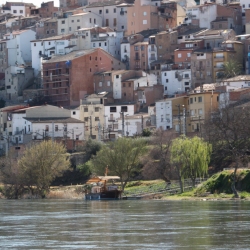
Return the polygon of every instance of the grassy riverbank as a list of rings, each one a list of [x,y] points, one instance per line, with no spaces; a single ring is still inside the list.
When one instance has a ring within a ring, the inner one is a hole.
[[[191,190],[185,191],[181,194],[175,194],[171,193],[163,180],[144,180],[132,181],[128,183],[124,191],[123,195],[128,197],[131,196],[142,196],[146,199],[178,200],[224,200],[233,199],[233,195],[231,189],[232,171],[228,170],[215,174],[205,182],[199,185],[198,187]],[[52,186],[49,193],[45,198],[52,199],[83,199],[84,196],[83,185],[72,185],[68,186]],[[236,187],[239,192],[241,199],[250,200],[250,169],[245,169],[243,170],[239,170],[237,174],[237,180]],[[171,189],[175,189],[175,187],[177,191],[179,187],[178,182],[171,182]],[[37,198],[35,197],[30,197],[28,193],[22,198]],[[0,191],[3,190],[3,186],[0,184]],[[4,196],[0,193],[0,198],[4,198]]]

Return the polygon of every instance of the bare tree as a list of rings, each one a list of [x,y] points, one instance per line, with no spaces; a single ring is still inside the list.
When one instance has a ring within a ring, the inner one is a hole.
[[[172,166],[170,162],[170,149],[172,141],[177,135],[172,130],[170,131],[165,131],[161,129],[159,129],[158,131],[157,129],[155,136],[152,137],[149,148],[149,153],[145,157],[143,160],[143,165],[144,165],[142,173],[144,177],[144,178],[153,179],[159,178],[162,179],[168,183],[173,179],[173,171]]]
[[[213,146],[212,160],[218,159],[222,162],[225,161],[229,164],[235,168],[232,175],[232,181],[231,188],[233,192],[235,197],[240,197],[236,189],[237,175],[237,171],[240,167],[244,166],[249,162],[250,150],[250,107],[248,107],[249,103],[242,104],[238,103],[233,105],[228,106],[221,110],[213,114],[210,120],[206,121],[205,128],[206,133],[205,135],[207,139]]]

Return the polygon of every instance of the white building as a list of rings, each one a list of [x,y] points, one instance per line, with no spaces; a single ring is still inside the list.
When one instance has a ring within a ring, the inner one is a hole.
[[[102,26],[102,18],[99,16],[93,13],[89,12],[82,12],[84,13],[80,13],[72,15],[68,15],[67,17],[61,18],[58,19],[58,35],[68,34],[72,34],[77,30],[83,28],[91,28],[97,26]]]
[[[135,109],[135,104],[133,103],[124,103],[120,104],[114,103],[112,104],[106,104],[104,107],[104,119],[105,117],[104,123],[105,131],[107,132],[106,134],[109,139],[114,139],[118,137],[118,134],[122,134],[122,129],[123,128],[119,129],[118,124],[118,120],[124,116],[124,133],[125,131],[125,123],[126,117],[133,115],[134,115]]]
[[[44,58],[45,59],[52,57],[52,55],[64,55],[69,53],[76,49],[76,39],[72,38],[72,35],[68,35],[66,36],[58,35],[60,36],[56,36],[42,39],[34,40],[31,41],[32,61],[32,67],[34,68],[34,72],[35,76],[37,76],[41,70],[42,66],[42,62]]]
[[[9,66],[5,71],[5,88],[6,98],[7,100],[11,100],[13,102],[18,101],[20,97],[21,98],[23,90],[29,86],[30,82],[30,81],[34,76],[34,72],[32,67],[28,66],[16,65],[18,66]]]
[[[211,5],[207,5],[195,6],[187,8],[186,13],[186,17],[184,23],[189,24],[191,24],[193,19],[194,20],[199,21],[199,27],[201,28],[205,28],[210,29],[211,24],[210,23],[216,19],[217,15],[217,5],[215,4],[209,4]]]
[[[124,122],[124,136],[134,136],[139,135],[142,133],[143,129],[149,128],[151,123],[150,116],[147,114],[134,114],[136,115],[127,116],[125,117]],[[118,121],[118,130],[121,131],[122,131],[122,118],[119,118]]]
[[[14,15],[15,16],[23,16],[25,17],[30,15],[30,10],[36,8],[34,4],[32,3],[14,2],[8,2],[8,4],[6,3],[1,9],[1,13],[9,13]]]
[[[77,45],[78,49],[80,49],[101,48],[109,53],[116,58],[120,60],[120,42],[123,36],[123,32],[119,32],[115,31],[108,27],[95,27],[93,28],[83,28],[78,30],[73,34],[78,37],[77,41]]]
[[[85,7],[86,12],[90,12],[95,14],[96,16],[100,17],[102,21],[100,25],[102,27],[110,27],[111,29],[115,29],[119,30],[120,31],[119,27],[117,28],[117,21],[120,15],[121,14],[117,11],[121,9],[116,7],[121,1],[113,2],[115,1],[111,1],[97,2],[97,1]]]
[[[155,105],[156,113],[156,127],[157,129],[162,128],[163,130],[170,129],[173,127],[173,116],[172,112],[173,106],[172,108],[172,103],[171,99],[166,99],[158,101],[157,101]]]
[[[31,46],[30,41],[35,40],[35,38],[36,32],[30,29],[28,30],[23,30],[15,31],[11,33],[4,35],[4,39],[7,39],[8,59],[8,64],[9,66],[20,65],[31,65],[32,56],[31,55]]]
[[[182,93],[187,92],[190,90],[191,86],[191,69],[184,69],[182,70],[178,70],[162,71],[161,74],[162,85],[164,85],[164,95],[166,95],[170,96],[178,93]]]

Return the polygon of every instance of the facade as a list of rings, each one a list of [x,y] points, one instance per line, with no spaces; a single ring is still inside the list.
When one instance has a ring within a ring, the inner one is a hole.
[[[156,47],[154,45],[150,46],[150,48],[148,42],[138,42],[130,46],[130,60],[129,65],[131,70],[143,70],[145,71],[149,69],[149,63],[149,59],[153,59],[151,61],[153,61],[157,59],[152,50],[152,57],[149,56],[149,50],[150,50],[150,54],[152,49],[157,50],[153,49]]]
[[[211,83],[215,81],[213,73],[213,62],[214,62],[212,50],[210,49],[199,49],[201,50],[196,50],[191,53],[191,69],[192,89],[202,85],[205,83]],[[219,60],[219,55],[217,55],[217,56]]]
[[[113,57],[102,49],[97,48],[88,50],[74,51],[66,55],[56,56],[43,63],[43,87],[45,96],[51,99],[51,101],[57,105],[66,106],[75,106],[80,104],[80,99],[83,99],[86,94],[90,94],[94,92],[94,84],[93,77],[95,73],[103,71],[119,69],[125,69],[125,65]]]
[[[189,111],[190,119],[190,132],[198,132],[202,133],[202,124],[203,126],[205,120],[209,119],[213,113],[217,111],[219,106],[219,93],[217,92],[203,92],[199,93],[194,93],[189,95],[188,106],[186,106],[187,110]]]
[[[137,113],[137,114],[125,116],[124,120],[124,129],[123,127],[123,120],[122,118],[118,118],[118,131],[120,131],[122,137],[122,131],[124,134],[124,136],[130,137],[140,135],[142,134],[143,129],[146,129],[151,127],[151,123],[150,116],[147,114],[141,113]]]
[[[32,68],[28,66],[18,65],[16,66],[9,66],[5,71],[5,89],[6,99],[13,102],[17,102],[22,99],[23,91],[23,90],[33,84],[31,82],[33,79],[34,75],[33,68]]]
[[[82,12],[74,14],[75,13],[68,13],[68,15],[64,15],[62,18],[58,18],[58,35],[68,34],[72,34],[77,30],[83,28],[91,28],[96,26],[102,26],[102,18],[99,16],[93,13],[89,12]]]
[[[54,1],[48,1],[50,2],[45,2],[41,3],[41,7],[36,9],[32,9],[31,11],[31,15],[37,15],[42,18],[46,18],[55,16],[54,15],[54,11],[55,13],[58,9],[59,8],[54,6]]]
[[[187,96],[183,96],[181,97],[173,98],[169,98],[157,101],[155,105],[156,119],[156,128],[159,129],[168,130],[173,128],[177,131],[179,131],[181,124],[181,118],[183,111],[183,107],[187,106],[188,101],[188,97]],[[173,122],[177,117],[179,123],[177,123],[175,127]]]
[[[121,4],[123,1],[106,1],[100,2],[96,1],[92,3],[90,3],[84,8],[86,8],[86,12],[89,12],[94,13],[94,14],[102,19],[102,24],[101,22],[100,27],[109,27],[109,28],[117,30],[117,27],[119,31],[124,31],[117,26],[118,23],[117,22],[120,15],[120,12],[117,11],[120,10],[121,12],[120,8],[117,8],[117,5]]]
[[[1,12],[4,13],[9,13],[14,15],[15,16],[22,16],[26,17],[31,15],[31,11],[36,8],[34,4],[32,3],[14,2],[6,2],[5,5],[3,5]]]
[[[31,67],[31,57],[32,59],[31,52],[31,48],[30,41],[31,41],[35,39],[35,32],[32,30],[21,30],[19,31],[15,31],[11,33],[5,35],[4,37],[7,41],[8,57],[8,64],[9,66],[20,65],[30,65]]]
[[[43,59],[47,59],[52,57],[52,55],[62,55],[70,53],[74,48],[75,46],[72,45],[73,42],[71,41],[72,35],[68,35],[62,36],[55,36],[47,38],[33,40],[29,43],[31,43],[32,59],[32,67],[34,70],[35,77],[36,76],[41,72]]]
[[[117,139],[119,134],[120,136],[124,131],[125,133],[125,122],[127,117],[131,115],[134,115],[135,111],[135,103],[119,103],[107,104],[104,106],[105,114],[105,120],[104,125],[106,133],[106,138],[109,139]],[[124,119],[124,126],[122,126],[124,129],[119,130],[118,123],[119,123],[119,119]]]
[[[58,33],[58,22],[56,18],[46,18],[39,20],[36,24],[36,38],[38,39],[47,38],[52,36],[56,36]]]
[[[77,48],[80,49],[101,48],[109,53],[116,58],[120,60],[120,42],[123,36],[123,34],[124,33],[115,31],[107,27],[96,27],[92,28],[83,28],[78,30],[74,33],[77,38]]]
[[[173,70],[162,71],[161,74],[162,80],[162,84],[164,87],[164,95],[168,96],[172,96],[176,94],[185,93],[190,91],[191,89],[191,70],[189,69],[183,69],[181,68],[177,70],[171,69]]]

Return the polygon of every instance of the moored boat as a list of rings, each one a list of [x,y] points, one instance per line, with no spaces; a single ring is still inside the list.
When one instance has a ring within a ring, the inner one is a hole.
[[[88,180],[85,186],[85,199],[88,200],[95,200],[114,199],[120,199],[122,191],[119,188],[114,182],[115,180],[119,180],[121,178],[117,176],[97,176],[99,177],[95,177]]]

